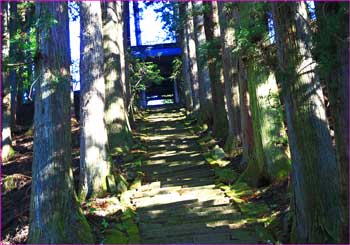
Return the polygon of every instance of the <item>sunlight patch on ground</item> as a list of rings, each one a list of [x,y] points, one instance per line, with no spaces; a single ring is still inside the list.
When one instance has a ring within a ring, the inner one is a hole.
[[[147,102],[147,106],[152,106],[161,105],[172,104],[174,103],[172,99],[159,99],[157,100],[151,100]]]

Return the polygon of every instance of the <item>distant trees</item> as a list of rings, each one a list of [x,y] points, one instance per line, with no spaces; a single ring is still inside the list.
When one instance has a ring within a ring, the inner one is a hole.
[[[36,3],[36,18],[43,23],[38,30],[38,51],[40,55],[37,61],[38,81],[36,85],[34,136],[34,154],[32,170],[32,179],[30,213],[29,243],[94,243],[89,226],[78,205],[77,198],[74,188],[71,164],[71,136],[70,113],[70,76],[69,67],[70,63],[69,48],[68,15],[67,3],[61,2],[52,2],[50,3]]]
[[[203,10],[204,6],[202,1],[193,2],[193,9],[194,27],[193,31],[195,35],[196,53],[198,69],[198,74],[200,94],[200,98],[201,109],[200,107],[201,114],[199,119],[200,123],[205,123],[208,125],[212,125],[213,111],[213,107],[211,89],[211,83],[209,74],[208,63],[208,56],[206,48],[206,39],[204,25],[204,21]]]
[[[2,97],[3,115],[2,114],[3,122],[3,134],[2,141],[3,145],[2,156],[3,161],[7,160],[13,155],[11,135],[19,129],[18,125],[23,124],[23,119],[27,113],[23,113],[23,99],[25,92],[28,92],[30,84],[34,79],[33,68],[34,66],[33,61],[36,50],[36,39],[33,31],[34,21],[34,3],[2,2],[2,9],[2,55],[3,99]]]
[[[222,60],[225,90],[225,94],[227,109],[228,130],[228,134],[225,145],[225,149],[230,155],[240,147],[241,147],[241,122],[239,94],[239,85],[238,62],[238,57],[232,54],[237,46],[235,30],[237,26],[235,23],[237,8],[233,3],[226,3],[220,2],[218,6],[220,21],[221,32]]]
[[[220,31],[218,9],[218,2],[204,2],[204,9],[205,7],[204,16],[205,33],[208,44],[207,50],[209,73],[211,84],[212,99],[213,103],[213,108],[215,108],[215,113],[213,113],[213,123],[212,128],[214,136],[221,139],[225,139],[227,135],[228,126],[227,117],[227,112],[225,108],[225,97],[224,82],[222,64],[222,60],[220,55],[222,51],[220,40]]]

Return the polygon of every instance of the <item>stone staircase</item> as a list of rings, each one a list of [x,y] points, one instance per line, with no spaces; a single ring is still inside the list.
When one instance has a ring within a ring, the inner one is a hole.
[[[259,242],[254,231],[246,227],[240,213],[232,204],[229,198],[225,196],[224,192],[215,186],[215,176],[213,171],[201,155],[195,136],[183,124],[183,115],[175,110],[161,109],[152,113],[147,117],[146,132],[148,136],[146,140],[148,148],[149,157],[142,167],[145,174],[152,178],[151,182],[138,188],[131,197],[131,202],[136,208],[136,220],[138,224],[142,243],[152,244],[173,243],[220,243],[224,244],[255,243]]]

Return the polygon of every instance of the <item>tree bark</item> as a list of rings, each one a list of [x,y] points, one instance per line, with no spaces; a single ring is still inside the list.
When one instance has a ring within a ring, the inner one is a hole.
[[[125,86],[125,62],[123,34],[122,2],[105,2],[103,5],[103,34],[104,58],[104,74],[106,90],[105,101],[105,118],[108,136],[109,151],[113,153],[117,147],[121,148],[130,142],[130,136],[128,126],[127,108],[125,98],[126,91]]]
[[[222,140],[226,140],[228,131],[227,112],[226,110],[224,85],[222,64],[221,55],[222,49],[220,43],[220,32],[218,12],[217,1],[207,2],[204,4],[208,9],[204,16],[205,30],[206,39],[210,40],[211,44],[208,48],[208,62],[212,93],[213,108],[215,108],[215,113],[213,116],[213,132],[214,136]]]
[[[90,197],[102,195],[107,189],[106,177],[110,172],[110,167],[107,160],[106,147],[108,146],[106,125],[104,117],[105,99],[104,59],[102,28],[101,6],[100,2],[84,1],[80,3],[81,25],[81,50],[80,67],[81,89],[81,104],[80,123],[81,128],[80,145],[80,182],[79,197],[83,200]]]
[[[331,138],[323,101],[323,95],[317,74],[315,72],[315,62],[312,58],[311,51],[310,32],[306,22],[308,19],[306,7],[304,2],[297,2],[293,3],[272,3],[272,10],[276,36],[276,42],[278,50],[278,78],[282,84],[288,129],[288,135],[292,159],[292,181],[293,195],[292,202],[294,218],[292,237],[292,242],[307,243],[336,243],[340,241],[344,219],[340,203],[339,177],[335,152],[332,146]]]
[[[319,30],[317,34],[321,42],[328,40],[327,46],[315,47],[327,57],[331,57],[333,61],[331,64],[329,59],[323,61],[327,64],[320,64],[321,73],[328,92],[328,96],[330,104],[331,118],[333,119],[335,136],[338,165],[342,191],[342,198],[345,216],[343,217],[348,217],[349,197],[349,110],[350,112],[349,103],[349,20],[348,3],[338,3],[316,2],[316,9],[317,23]],[[349,242],[349,220],[344,228],[344,243]],[[333,23],[337,23],[336,27],[332,26]]]
[[[198,69],[199,88],[200,90],[201,120],[202,122],[208,124],[206,125],[212,126],[212,120],[213,115],[212,114],[213,108],[211,90],[211,85],[208,66],[208,58],[207,53],[205,49],[206,40],[204,26],[203,7],[203,3],[204,2],[200,1],[193,2],[194,16],[194,35],[196,46],[196,53]]]
[[[134,1],[132,2],[133,6],[134,22],[135,32],[136,46],[141,46],[142,44],[141,34],[140,21],[140,13],[138,3],[138,1]]]
[[[123,4],[123,38],[124,44],[125,66],[125,80],[126,94],[125,98],[127,111],[128,115],[128,119],[130,124],[131,129],[135,129],[135,120],[133,110],[131,106],[130,108],[131,98],[131,94],[130,73],[129,69],[130,61],[130,57],[129,48],[131,44],[130,37],[130,21],[129,14],[130,16],[129,5],[130,4],[128,1],[124,1]]]
[[[198,77],[198,68],[197,63],[196,48],[196,44],[194,38],[194,26],[192,10],[192,2],[187,2],[186,5],[186,14],[187,12],[186,21],[186,26],[185,24],[186,29],[187,47],[189,59],[189,70],[191,81],[192,88],[193,104],[193,111],[196,115],[197,117],[201,107],[200,102],[200,91]]]
[[[223,71],[224,77],[225,93],[227,109],[228,130],[228,134],[225,146],[225,151],[231,155],[235,152],[237,152],[237,148],[241,146],[241,123],[239,94],[238,63],[238,57],[231,54],[236,46],[235,33],[235,25],[234,21],[235,15],[234,11],[238,11],[236,7],[231,3],[226,3],[220,2],[218,5],[220,19],[221,39],[221,45],[223,50],[222,55]]]
[[[253,161],[254,165],[254,143],[253,124],[251,106],[250,98],[248,90],[248,82],[246,66],[243,60],[239,59],[238,67],[239,73],[239,92],[241,117],[242,137],[242,146],[243,150],[242,159],[240,164],[242,169],[249,165],[249,161]]]
[[[180,17],[183,21],[183,23],[180,28],[179,34],[181,42],[181,47],[183,51],[181,56],[182,60],[182,66],[183,84],[182,89],[184,93],[185,97],[185,102],[187,111],[191,113],[193,110],[194,105],[192,95],[191,80],[189,71],[190,65],[188,51],[187,46],[188,46],[187,42],[188,40],[186,36],[186,28],[187,30],[185,19],[186,18],[184,14],[186,9],[185,3],[180,3],[179,9]]]
[[[34,153],[32,171],[32,179],[30,213],[29,243],[37,244],[42,243],[50,244],[69,243],[92,243],[93,239],[89,226],[78,205],[77,198],[75,193],[71,163],[71,137],[70,114],[70,103],[69,94],[70,90],[69,57],[69,45],[68,14],[67,3],[59,2],[36,3],[37,17],[51,16],[58,22],[48,27],[42,26],[38,31],[38,44],[40,56],[37,64],[40,75],[36,88],[35,105]]]
[[[11,126],[11,97],[9,76],[7,71],[4,71],[2,66],[2,86],[1,90],[2,94],[2,105],[1,109],[2,117],[2,136],[1,141],[2,139],[1,152],[2,162],[6,162],[11,155],[13,151],[12,147]],[[1,10],[2,12],[2,62],[7,59],[8,59],[9,55],[10,44],[9,21],[9,2],[2,2]]]
[[[254,161],[249,161],[244,177],[247,182],[254,186],[266,185],[278,181],[283,181],[289,176],[290,170],[290,161],[286,153],[287,151],[285,143],[286,141],[286,135],[283,123],[283,117],[281,104],[279,98],[277,85],[274,73],[262,64],[258,64],[253,61],[249,62],[247,71],[248,77],[248,88],[250,99],[250,105],[252,116],[254,143],[254,153],[253,157]]]
[[[11,90],[10,89],[11,95],[11,108],[10,106],[11,112],[11,128],[12,132],[15,130],[16,126],[16,122],[17,100],[17,75],[16,70],[13,66],[10,70],[9,75],[9,79]],[[10,14],[9,27],[10,39],[14,39],[15,36],[17,31],[18,23],[18,11],[17,7],[18,3],[16,2],[10,2]],[[9,55],[9,59],[10,63],[17,63],[18,53],[18,48],[16,43],[11,43],[10,46]]]

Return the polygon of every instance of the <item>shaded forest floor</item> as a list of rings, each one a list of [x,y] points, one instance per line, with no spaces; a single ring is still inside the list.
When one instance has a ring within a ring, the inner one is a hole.
[[[288,242],[290,229],[288,182],[277,183],[273,185],[254,189],[243,183],[234,183],[241,171],[238,166],[240,160],[239,156],[230,160],[221,150],[220,143],[211,137],[210,133],[197,126],[195,121],[187,118],[182,110],[174,107],[158,107],[142,112],[137,121],[137,129],[134,133],[134,145],[112,155],[114,166],[113,170],[117,183],[116,188],[107,193],[105,197],[82,203],[82,208],[93,230],[97,243],[241,243],[267,243]],[[2,165],[2,243],[26,243],[28,231],[31,178],[32,149],[33,145],[32,130],[22,130],[15,135],[14,158]],[[72,119],[72,149],[73,167],[76,186],[79,170],[79,124]]]

